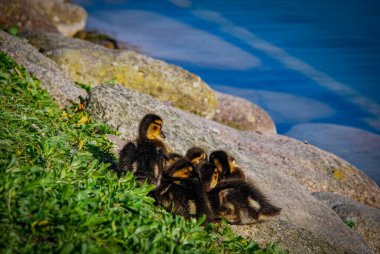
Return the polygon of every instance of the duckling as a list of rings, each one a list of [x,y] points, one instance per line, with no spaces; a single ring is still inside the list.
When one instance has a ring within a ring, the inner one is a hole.
[[[205,163],[200,167],[199,172],[200,170],[201,181],[204,192],[208,193],[209,192],[217,185],[218,181],[218,177],[219,173],[218,170],[215,165],[209,163]]]
[[[250,224],[261,220],[266,217],[270,217],[280,214],[281,209],[271,204],[260,190],[253,185],[246,182],[240,179],[228,179],[219,182],[215,187],[208,192],[208,198],[211,206],[216,218],[221,219],[225,219],[232,224]]]
[[[185,217],[186,218],[195,217],[197,218],[203,215],[206,215],[206,222],[211,222],[214,217],[210,206],[203,192],[197,168],[188,160],[184,158],[180,158],[162,172],[159,178],[158,183],[153,195],[157,202],[163,206],[167,210]]]
[[[219,150],[211,153],[209,157],[209,162],[213,164],[218,168],[219,174],[219,180],[226,179],[234,178],[238,179],[247,180],[247,179],[241,168],[237,165],[235,159],[231,156],[228,155],[225,151]]]
[[[183,156],[177,153],[172,152],[168,154],[167,155],[165,162],[165,166],[167,167],[169,166],[176,161],[182,158],[183,158]]]
[[[192,162],[193,164],[197,166],[202,163],[207,161],[207,154],[204,149],[203,149],[199,147],[193,147],[189,149],[188,149],[185,155],[185,159],[186,158]]]
[[[140,122],[138,137],[136,143],[130,142],[124,146],[119,155],[120,161],[119,159],[118,176],[127,171],[132,171],[139,181],[147,179],[149,183],[155,183],[160,173],[165,165],[165,160],[167,157],[167,150],[163,140],[166,136],[162,130],[163,121],[160,117],[154,114],[146,114]]]

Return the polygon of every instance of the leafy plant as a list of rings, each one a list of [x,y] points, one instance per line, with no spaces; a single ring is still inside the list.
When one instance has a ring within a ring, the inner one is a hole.
[[[112,169],[117,160],[111,152],[112,145],[105,135],[113,132],[107,125],[94,121],[83,108],[81,104],[62,110],[40,86],[40,82],[32,77],[4,53],[0,53],[0,142],[0,233],[0,253],[47,253],[51,252],[70,253],[148,253],[221,253],[238,252],[261,253],[284,253],[274,244],[262,249],[253,241],[248,241],[235,235],[224,222],[220,225],[210,224],[205,227],[201,226],[203,220],[186,220],[182,217],[173,215],[158,207],[154,206],[153,201],[147,194],[154,186],[146,184],[138,185],[131,173],[120,179]]]
[[[93,87],[91,85],[77,82],[75,83],[87,92],[87,93],[91,92],[91,91]]]
[[[14,36],[18,36],[18,35],[20,31],[20,30],[18,26],[11,26],[6,29],[5,30],[6,32]]]
[[[357,223],[357,219],[354,217],[347,217],[344,221],[344,222],[348,227],[353,228],[355,227]]]

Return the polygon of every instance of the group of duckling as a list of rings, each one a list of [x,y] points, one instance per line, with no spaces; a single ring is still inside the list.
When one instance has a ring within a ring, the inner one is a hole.
[[[249,224],[258,221],[264,217],[274,216],[280,213],[281,209],[271,204],[262,192],[247,179],[242,169],[236,164],[235,159],[222,150],[214,151],[208,156],[204,149],[197,147],[191,147],[184,156],[177,153],[169,152],[163,141],[165,135],[162,129],[163,125],[162,118],[154,114],[146,114],[140,122],[137,141],[127,143],[120,152],[118,171],[120,177],[127,171],[131,171],[139,181],[147,181],[157,186],[150,194],[159,204],[172,213],[181,215],[187,218],[194,217],[206,216],[206,222],[223,219],[232,224]]]

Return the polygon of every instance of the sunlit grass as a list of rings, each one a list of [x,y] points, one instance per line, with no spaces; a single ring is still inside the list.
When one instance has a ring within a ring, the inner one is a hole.
[[[153,204],[153,200],[146,196],[153,186],[145,184],[139,186],[130,173],[119,180],[112,168],[117,160],[110,151],[112,146],[105,134],[113,132],[108,126],[93,121],[80,105],[75,105],[63,111],[40,86],[39,81],[33,78],[21,67],[16,65],[6,54],[0,53],[0,141],[0,253],[47,253],[51,252],[70,253],[184,253],[223,253],[228,252],[282,253],[275,244],[263,250],[253,241],[249,242],[231,232],[228,226],[211,224],[205,227],[201,226],[203,220],[186,220],[179,216],[174,216]]]

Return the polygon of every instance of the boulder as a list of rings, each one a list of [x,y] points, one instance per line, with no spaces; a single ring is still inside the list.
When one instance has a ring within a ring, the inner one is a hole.
[[[13,26],[17,26],[21,31],[37,31],[58,32],[58,30],[55,26],[50,20],[44,13],[40,8],[35,8],[35,5],[33,1],[19,0],[6,1],[2,0],[4,1],[0,1],[0,28],[8,28]]]
[[[313,193],[313,196],[327,205],[331,209],[338,214],[341,219],[364,239],[372,250],[376,253],[380,253],[380,210],[366,206],[341,195],[329,192],[319,192],[317,193]]]
[[[305,140],[309,143],[321,148],[321,149],[332,152],[348,161],[361,169],[376,182],[380,185],[380,135],[357,128],[346,126],[332,124],[310,123],[294,125],[286,134],[287,135],[301,140]]]
[[[42,54],[36,49],[23,40],[19,38],[10,35],[0,30],[0,50],[10,55],[17,63],[22,65],[32,74],[40,80],[43,88],[47,90],[50,94],[62,107],[68,105],[73,101],[78,102],[78,96],[86,97],[86,92],[75,85],[66,74],[62,72],[56,63]]]
[[[126,50],[113,50],[98,46],[96,47],[92,43],[70,38],[64,38],[47,33],[38,35],[38,40],[34,35],[34,39],[30,38],[30,42],[47,56],[54,60],[71,78],[77,82],[95,85],[112,81],[133,89],[150,95],[181,109],[200,115],[207,118],[212,118],[215,112],[216,106],[216,99],[215,95],[208,85],[197,76],[177,66],[168,64],[162,61],[153,59],[135,52]]]
[[[276,133],[276,128],[274,123],[271,117],[261,108],[257,105],[245,99],[238,97],[226,94],[219,92],[215,92],[218,102],[217,110],[213,118],[213,120],[231,127],[241,130],[257,131],[262,132]]]
[[[72,37],[88,41],[101,46],[111,49],[121,49],[132,50],[139,53],[140,51],[138,47],[134,45],[123,42],[118,40],[114,38],[109,35],[93,30],[88,31],[80,30]]]
[[[72,36],[79,31],[84,29],[85,25],[86,25],[87,15],[86,11],[80,6],[65,2],[61,0],[48,0],[50,1],[42,0],[33,0],[38,7],[43,11],[46,16],[55,26],[59,32],[61,34],[65,36]]]
[[[0,27],[7,28],[11,26],[18,26],[23,31],[35,31],[58,32],[65,36],[73,36],[77,31],[82,30],[85,26],[87,14],[82,7],[59,0],[52,0],[48,1],[42,0],[14,0],[10,1],[0,1]]]
[[[325,169],[325,173],[318,169],[312,176],[326,174],[329,168],[335,168],[336,164],[345,165],[339,169],[348,175],[354,174],[358,182],[364,186],[369,184],[365,190],[367,195],[379,196],[380,191],[364,174],[335,156],[324,152],[314,147],[292,139],[278,135],[249,132],[242,132],[169,106],[149,96],[118,85],[102,85],[94,88],[87,98],[87,109],[94,118],[104,121],[121,132],[121,136],[126,140],[132,140],[136,138],[139,121],[146,113],[155,113],[161,116],[164,121],[163,129],[167,135],[166,143],[173,150],[183,154],[189,147],[197,145],[203,147],[209,152],[215,149],[224,149],[233,155],[249,177],[268,197],[275,205],[283,208],[281,215],[270,220],[252,225],[232,226],[235,232],[245,237],[256,240],[261,244],[266,244],[270,242],[277,242],[292,253],[372,253],[361,237],[345,225],[339,217],[330,209],[314,198],[298,179],[283,166],[288,163],[290,157],[296,172],[304,172],[305,176],[316,168]],[[363,189],[359,188],[356,196],[364,195]],[[265,147],[262,153],[254,152],[260,150]],[[114,141],[119,143],[119,149],[122,142]]]

